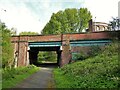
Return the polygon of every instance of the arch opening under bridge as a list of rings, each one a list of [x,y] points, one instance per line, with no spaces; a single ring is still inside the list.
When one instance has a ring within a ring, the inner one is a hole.
[[[39,66],[52,66],[52,65],[56,66],[60,66],[61,54],[61,49],[60,51],[61,47],[61,42],[29,42],[28,46],[29,48],[29,60],[30,64],[33,64]],[[52,61],[48,60],[51,58],[46,58],[48,59],[43,61],[48,61],[50,62],[46,62],[42,63],[43,62],[39,63],[38,62],[38,54],[43,52],[52,52],[49,54],[54,53],[55,54],[54,57],[55,55],[54,62],[51,60]]]

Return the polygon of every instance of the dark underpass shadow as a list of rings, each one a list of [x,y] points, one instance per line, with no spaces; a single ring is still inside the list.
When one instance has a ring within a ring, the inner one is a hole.
[[[42,63],[40,64],[36,64],[37,67],[41,67],[52,68],[56,68],[60,66],[56,63]]]

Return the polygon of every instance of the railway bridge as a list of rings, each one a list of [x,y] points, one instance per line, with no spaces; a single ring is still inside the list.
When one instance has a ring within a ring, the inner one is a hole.
[[[75,53],[78,53],[82,51],[88,51],[89,47],[94,45],[98,45],[103,46],[109,43],[111,43],[113,38],[119,38],[120,32],[120,31],[103,31],[99,32],[92,32],[82,33],[70,34],[52,35],[28,35],[12,36],[11,40],[14,48],[14,52],[15,60],[17,64],[17,66],[26,66],[37,60],[37,55],[39,51],[56,51],[57,55],[57,62],[60,67],[64,65],[69,63],[73,58]]]

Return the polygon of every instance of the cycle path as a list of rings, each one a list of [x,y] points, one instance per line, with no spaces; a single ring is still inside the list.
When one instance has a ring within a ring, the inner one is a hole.
[[[40,70],[37,72],[33,74],[29,77],[16,86],[15,88],[54,88],[54,84],[53,73],[53,67],[40,67]]]

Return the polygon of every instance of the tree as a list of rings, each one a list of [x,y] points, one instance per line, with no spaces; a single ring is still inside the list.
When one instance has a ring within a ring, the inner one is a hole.
[[[39,63],[43,63],[48,61],[53,62],[57,62],[57,56],[56,52],[52,51],[47,52],[49,51],[43,51],[45,52],[40,51],[38,54],[38,57],[37,62]]]
[[[113,18],[113,20],[109,22],[109,26],[112,28],[109,29],[116,30],[120,30],[120,18]]]
[[[92,17],[91,13],[89,13],[91,12],[86,9],[88,8],[80,8],[78,12],[79,16],[79,18],[78,25],[79,23],[78,28],[78,32],[81,32],[82,30],[87,28],[88,26],[88,22]]]
[[[38,33],[36,32],[29,32],[31,31],[27,32],[25,31],[18,34],[21,35],[38,35]]]
[[[0,32],[2,32],[2,45],[1,43],[2,47],[2,66],[3,68],[7,67],[11,67],[11,66],[13,63],[13,48],[11,42],[11,31],[6,27],[4,23],[0,22]]]
[[[82,32],[82,30],[87,28],[88,26],[88,22],[92,17],[91,13],[90,12],[87,8],[83,8],[77,9],[73,8],[71,9],[65,9],[64,11],[60,11],[55,14],[56,13],[53,13],[50,20],[46,25],[42,31],[41,33],[45,35],[48,34],[54,34],[69,33],[77,33]]]
[[[11,35],[16,35],[17,33],[17,28],[13,28],[15,27],[11,28]]]

